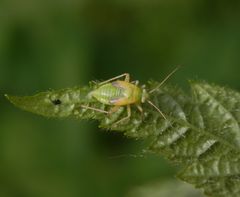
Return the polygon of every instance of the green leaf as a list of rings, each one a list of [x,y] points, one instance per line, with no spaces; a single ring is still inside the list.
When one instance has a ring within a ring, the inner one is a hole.
[[[182,169],[178,175],[179,178],[187,182],[192,183],[195,187],[204,189],[206,195],[215,197],[231,197],[240,196],[240,131],[239,127],[240,121],[240,94],[228,88],[211,85],[205,82],[199,82],[191,81],[191,95],[186,94],[178,88],[170,86],[166,86],[156,91],[151,95],[150,100],[160,108],[167,117],[167,121],[153,108],[146,103],[142,105],[144,112],[142,116],[136,108],[132,106],[132,113],[131,117],[128,121],[115,124],[113,123],[127,115],[125,107],[121,107],[118,111],[110,115],[83,108],[82,105],[97,108],[103,110],[109,110],[110,106],[104,105],[93,99],[89,98],[88,93],[97,87],[92,83],[85,87],[78,87],[55,91],[50,91],[37,94],[33,96],[20,97],[12,96],[6,96],[10,101],[17,106],[25,110],[48,117],[73,117],[81,119],[96,119],[100,121],[100,127],[112,130],[122,131],[127,136],[140,139],[147,139],[151,142],[146,149],[151,152],[163,155],[173,162],[177,164],[181,165]],[[158,82],[149,82],[146,87],[149,90],[157,86]]]

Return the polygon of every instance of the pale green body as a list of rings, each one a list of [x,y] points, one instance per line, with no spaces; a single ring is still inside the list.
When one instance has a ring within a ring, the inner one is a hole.
[[[123,81],[118,80],[111,83],[107,83],[94,90],[90,93],[90,95],[97,99],[100,102],[104,104],[109,105],[122,106],[132,104],[137,104],[141,102],[142,94],[142,89],[141,89],[137,86],[131,83],[124,81]]]
[[[178,67],[172,71],[158,86],[148,92],[143,85],[140,89],[138,86],[138,81],[130,82],[130,75],[127,73],[114,77],[101,83],[99,83],[99,87],[89,93],[88,95],[90,98],[94,98],[101,103],[108,105],[112,105],[115,106],[108,111],[101,109],[95,108],[90,106],[86,106],[82,105],[83,108],[92,110],[97,111],[103,113],[110,114],[118,110],[120,106],[127,106],[127,116],[116,122],[115,124],[119,123],[130,118],[131,116],[131,104],[135,104],[141,113],[143,113],[143,110],[140,104],[147,102],[157,110],[165,120],[167,120],[165,116],[157,106],[152,103],[149,99],[149,95],[155,91],[160,88],[160,86],[180,67]],[[122,77],[126,77],[124,81],[120,80],[116,80]]]

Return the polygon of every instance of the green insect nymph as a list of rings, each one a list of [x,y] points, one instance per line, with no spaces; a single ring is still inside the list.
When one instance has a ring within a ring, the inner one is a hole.
[[[140,104],[147,102],[151,105],[161,114],[164,119],[166,119],[165,115],[161,111],[158,107],[157,107],[148,99],[150,94],[157,90],[174,72],[176,72],[179,67],[177,67],[155,88],[151,91],[147,92],[144,86],[140,87],[138,85],[138,81],[130,82],[130,75],[127,73],[120,75],[105,81],[98,84],[98,87],[89,93],[88,95],[90,98],[94,98],[101,103],[114,106],[108,111],[103,110],[83,105],[81,107],[92,110],[97,111],[102,113],[111,114],[115,112],[122,106],[127,106],[127,116],[114,123],[117,124],[131,117],[131,109],[130,105],[135,104],[141,113],[144,112]],[[118,80],[123,77],[125,77],[125,80]]]

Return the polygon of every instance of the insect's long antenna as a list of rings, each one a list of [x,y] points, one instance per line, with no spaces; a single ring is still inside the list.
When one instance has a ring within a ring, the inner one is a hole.
[[[147,102],[155,108],[161,115],[166,121],[168,119],[166,117],[160,109],[150,101],[148,99]]]
[[[161,87],[170,77],[172,75],[179,69],[181,65],[178,65],[172,72],[168,74],[165,78],[158,86],[153,89],[149,91],[149,94],[153,93],[155,91]]]

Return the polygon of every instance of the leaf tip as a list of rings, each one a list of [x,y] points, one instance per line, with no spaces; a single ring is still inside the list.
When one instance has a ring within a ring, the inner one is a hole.
[[[18,105],[18,103],[19,97],[15,96],[7,95],[9,94],[4,94],[4,97],[10,102],[16,106],[20,107]]]
[[[9,95],[8,94],[4,94],[4,98],[5,96],[7,100],[8,99],[9,101]]]
[[[12,103],[13,103],[13,99],[11,98],[14,97],[7,94],[4,94],[4,97],[9,101]]]

